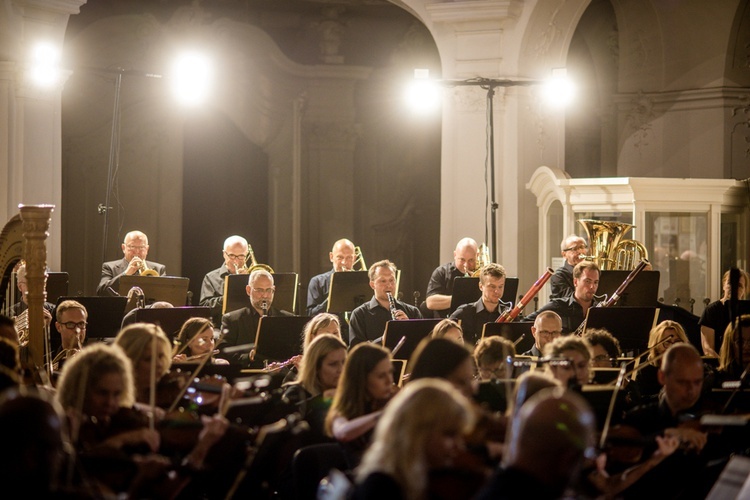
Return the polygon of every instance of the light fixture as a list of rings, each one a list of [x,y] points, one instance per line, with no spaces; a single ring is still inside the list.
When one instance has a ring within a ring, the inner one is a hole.
[[[29,72],[29,76],[32,82],[40,87],[50,88],[59,82],[61,73],[60,66],[60,51],[57,46],[49,42],[40,42],[34,46],[31,52]]]
[[[564,107],[570,104],[575,97],[575,85],[568,76],[566,68],[553,68],[551,78],[546,81],[543,87],[543,94],[546,103],[556,107]]]
[[[203,54],[196,52],[185,52],[178,57],[173,65],[170,77],[173,90],[178,101],[186,105],[194,105],[199,104],[207,98],[212,81],[213,75],[212,66],[207,57]]]
[[[437,109],[440,104],[440,91],[438,83],[430,79],[428,69],[414,69],[414,79],[407,84],[405,92],[405,98],[408,106],[415,111],[422,114],[427,114]]]

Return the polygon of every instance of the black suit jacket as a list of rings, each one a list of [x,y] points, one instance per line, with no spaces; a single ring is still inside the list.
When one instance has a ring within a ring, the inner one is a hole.
[[[221,348],[222,352],[217,356],[228,360],[233,364],[243,365],[243,367],[262,368],[262,361],[257,355],[254,364],[250,366],[249,352],[225,354],[223,350],[228,347],[254,343],[258,326],[260,315],[255,309],[248,305],[244,308],[229,312],[223,315],[221,331],[224,332],[224,336]],[[292,316],[294,315],[286,311],[282,311],[271,307],[268,312],[268,316]]]
[[[123,259],[116,261],[112,261],[103,263],[102,268],[102,274],[100,282],[97,288],[97,295],[102,296],[109,296],[113,295],[107,290],[110,286],[115,292],[119,293],[119,283],[120,277],[124,275],[130,261]],[[165,275],[165,266],[158,263],[146,260],[146,263],[149,268],[157,271],[160,276]]]

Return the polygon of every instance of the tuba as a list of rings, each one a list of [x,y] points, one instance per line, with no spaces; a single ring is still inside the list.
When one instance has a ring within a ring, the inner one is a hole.
[[[491,261],[490,253],[489,248],[484,242],[479,246],[477,256],[476,267],[473,273],[469,274],[467,270],[466,276],[479,277],[481,273],[482,268],[488,265]]]
[[[583,259],[595,261],[601,270],[632,270],[643,260],[648,260],[648,253],[644,245],[635,240],[623,240],[622,237],[634,226],[626,223],[585,219],[577,221],[584,227],[588,236],[591,253]]]

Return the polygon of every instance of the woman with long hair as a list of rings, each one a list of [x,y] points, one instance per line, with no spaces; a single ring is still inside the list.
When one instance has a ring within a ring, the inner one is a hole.
[[[115,338],[114,345],[120,347],[132,363],[135,388],[135,401],[139,403],[148,404],[151,384],[152,362],[154,366],[155,381],[158,381],[169,372],[172,357],[171,350],[171,344],[162,329],[156,325],[145,323],[135,323],[121,330]],[[157,353],[154,359],[153,353]]]
[[[439,470],[453,465],[458,452],[463,449],[463,436],[473,428],[473,413],[466,398],[448,382],[434,379],[425,379],[411,382],[389,404],[377,426],[372,445],[365,454],[357,473],[357,483],[354,499],[426,499],[430,471]]]
[[[432,338],[446,338],[450,340],[453,340],[459,343],[463,343],[463,331],[459,323],[451,319],[447,318],[440,321],[433,329],[430,336]]]
[[[444,338],[427,338],[422,340],[415,350],[407,368],[410,372],[409,380],[413,381],[423,378],[439,378],[449,381],[467,398],[471,398],[475,392],[476,386],[474,379],[475,366],[471,351],[466,346]]]
[[[688,344],[688,339],[682,326],[677,322],[670,320],[664,320],[650,330],[648,342],[648,348],[651,350],[646,361],[647,366],[641,366],[636,374],[635,379],[640,397],[648,396],[657,394],[661,389],[657,374],[661,361],[661,357],[672,344],[683,342]]]
[[[742,315],[739,319],[737,326],[731,324],[727,327],[724,335],[724,339],[720,350],[718,371],[721,377],[726,380],[739,378],[743,372],[750,364],[750,315]]]
[[[390,353],[387,349],[371,343],[363,343],[356,346],[349,352],[331,408],[327,416],[325,424],[327,434],[343,444],[352,468],[357,465],[362,454],[369,444],[372,432],[386,405],[394,393],[393,370]]]
[[[722,284],[723,294],[722,298],[709,304],[705,309],[701,317],[699,322],[701,330],[701,345],[705,356],[718,357],[718,351],[722,345],[723,335],[730,322],[729,302],[731,293],[730,275],[730,271],[726,271],[722,277]],[[746,271],[740,269],[740,276],[737,291],[737,299],[740,300],[744,299],[750,283],[750,277]]]
[[[306,323],[302,333],[302,341],[303,353],[311,343],[318,335],[323,333],[335,335],[341,338],[341,330],[338,316],[328,313],[319,313]]]

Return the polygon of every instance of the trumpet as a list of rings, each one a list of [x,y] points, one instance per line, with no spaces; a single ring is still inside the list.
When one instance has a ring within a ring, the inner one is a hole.
[[[145,259],[141,259],[140,263],[140,267],[139,274],[141,276],[153,276],[151,277],[159,276],[159,273],[155,270],[151,269],[148,267]]]

